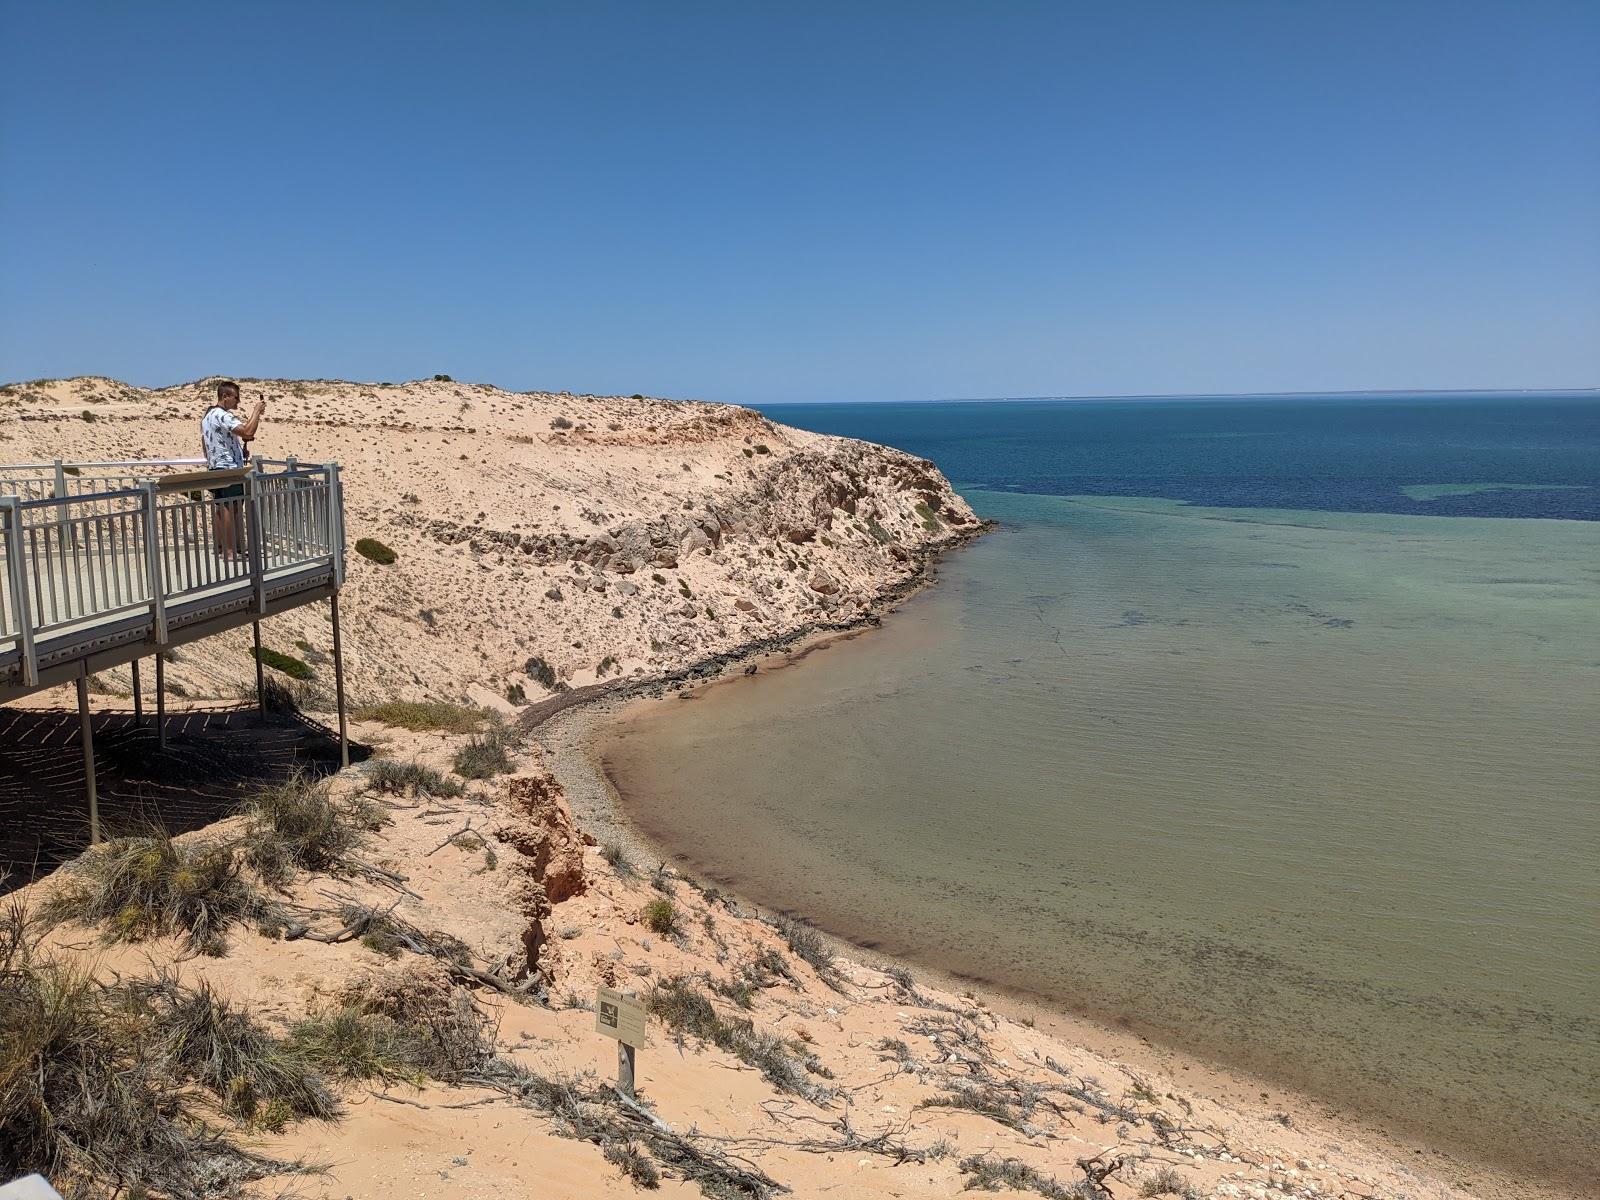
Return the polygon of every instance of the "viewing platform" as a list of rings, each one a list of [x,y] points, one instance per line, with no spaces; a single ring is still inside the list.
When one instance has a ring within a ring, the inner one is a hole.
[[[77,687],[92,835],[98,838],[92,734],[88,718],[88,678],[97,671],[132,664],[136,720],[142,720],[139,664],[145,656],[155,660],[156,738],[165,743],[165,652],[248,623],[254,626],[258,696],[264,686],[259,625],[261,618],[326,599],[332,603],[334,666],[342,762],[348,763],[338,595],[344,579],[344,524],[339,466],[259,459],[235,471],[209,471],[200,460],[0,465],[0,704],[45,688],[74,682]],[[238,494],[218,498],[211,490],[236,488]]]

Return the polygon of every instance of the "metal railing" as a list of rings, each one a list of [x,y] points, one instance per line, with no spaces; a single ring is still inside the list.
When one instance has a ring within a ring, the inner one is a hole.
[[[27,687],[38,683],[38,644],[49,637],[148,611],[154,644],[167,644],[167,607],[195,596],[246,594],[255,612],[265,612],[269,583],[318,564],[331,568],[335,588],[344,582],[342,498],[338,464],[303,464],[290,460],[260,460],[233,472],[193,471],[194,460],[0,466],[0,654],[16,648]],[[238,484],[235,497],[206,494]]]

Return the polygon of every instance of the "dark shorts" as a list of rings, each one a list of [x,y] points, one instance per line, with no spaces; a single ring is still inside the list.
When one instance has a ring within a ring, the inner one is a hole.
[[[243,497],[243,483],[235,483],[230,485],[208,489],[214,499],[222,500]]]

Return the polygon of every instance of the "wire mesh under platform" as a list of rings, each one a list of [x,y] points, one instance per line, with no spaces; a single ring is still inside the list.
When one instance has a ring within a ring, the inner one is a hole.
[[[167,714],[167,748],[158,748],[150,712],[140,727],[131,712],[99,712],[92,717],[102,835],[109,838],[159,826],[174,834],[195,830],[226,816],[254,789],[283,779],[297,769],[318,777],[340,769],[337,735],[298,714],[272,714],[264,724],[253,705]],[[0,708],[0,877],[0,893],[27,884],[80,853],[90,842],[77,711]],[[351,745],[352,761],[367,757],[366,749]]]

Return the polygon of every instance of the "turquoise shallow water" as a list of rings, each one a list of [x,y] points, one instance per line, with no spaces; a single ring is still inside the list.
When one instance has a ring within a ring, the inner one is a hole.
[[[605,745],[607,765],[642,827],[711,877],[861,942],[1055,1001],[1255,1070],[1404,1131],[1495,1155],[1542,1174],[1579,1177],[1600,1142],[1600,1026],[1595,1017],[1600,921],[1600,522],[1186,505],[1169,498],[968,493],[1003,528],[950,559],[939,585],[914,599],[879,632],[619,725]],[[1527,482],[1505,464],[1481,482]],[[1485,495],[1521,505],[1530,494],[1514,489]],[[1473,482],[1441,472],[1414,484]]]

